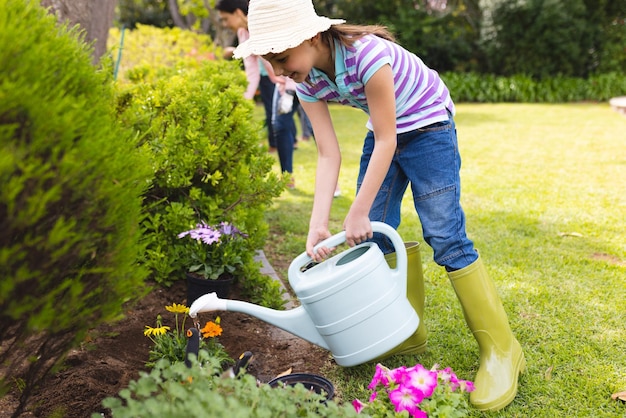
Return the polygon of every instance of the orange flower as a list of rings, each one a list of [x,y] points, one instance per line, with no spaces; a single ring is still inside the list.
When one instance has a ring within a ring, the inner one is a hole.
[[[216,337],[222,334],[222,330],[221,326],[211,321],[210,321],[205,324],[204,328],[200,330],[204,338],[215,337]]]

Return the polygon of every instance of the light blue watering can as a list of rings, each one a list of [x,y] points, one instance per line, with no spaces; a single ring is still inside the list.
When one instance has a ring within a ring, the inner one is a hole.
[[[301,304],[298,308],[284,311],[275,310],[241,301],[221,299],[214,293],[203,295],[191,305],[189,315],[194,319],[200,312],[217,311],[234,311],[251,315],[330,351],[337,363],[342,366],[354,366],[374,359],[388,352],[402,343],[417,330],[420,320],[406,296],[407,258],[405,246],[401,238],[393,228],[381,222],[372,222],[372,231],[384,234],[391,240],[397,255],[396,269],[390,268],[377,244],[370,242],[360,244],[346,250],[321,263],[307,269],[313,260],[304,252],[293,260],[288,271],[289,282]],[[318,244],[315,248],[323,246],[334,247],[345,242],[345,232],[341,232]]]

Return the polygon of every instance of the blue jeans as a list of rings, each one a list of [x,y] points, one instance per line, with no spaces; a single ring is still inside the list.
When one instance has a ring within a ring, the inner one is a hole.
[[[270,147],[276,147],[272,126],[272,110],[273,100],[275,85],[268,76],[261,76],[259,85],[260,89],[260,94],[264,107],[266,117],[265,122],[266,128],[268,132],[268,142]]]
[[[313,136],[313,131],[311,123],[300,103],[298,101],[297,107],[297,111],[302,131],[302,136],[305,138],[309,138]]]
[[[437,264],[445,266],[447,271],[453,271],[466,267],[477,259],[478,255],[466,234],[465,227],[465,216],[460,204],[460,174],[461,160],[458,150],[456,130],[451,114],[449,121],[437,123],[397,136],[397,148],[389,170],[371,208],[369,216],[371,221],[382,221],[395,228],[399,226],[401,219],[401,201],[410,182],[414,199],[414,205],[420,220],[424,239],[434,250],[434,259]],[[370,130],[365,139],[357,184],[357,191],[360,187],[374,147],[374,135]],[[394,250],[389,240],[376,234],[374,239],[386,253]]]
[[[274,91],[273,104],[272,123],[273,133],[282,172],[293,173],[293,156],[296,133],[296,125],[294,120],[295,106],[296,102],[294,97],[294,105],[289,113],[281,114],[278,113],[278,102],[279,96],[278,87]]]

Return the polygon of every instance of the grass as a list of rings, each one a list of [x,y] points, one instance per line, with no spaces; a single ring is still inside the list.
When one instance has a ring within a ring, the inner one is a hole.
[[[603,104],[531,105],[517,104],[459,104],[456,119],[462,158],[462,203],[466,212],[468,233],[479,250],[502,299],[512,327],[525,352],[528,368],[520,380],[519,392],[514,402],[502,411],[490,413],[471,412],[475,417],[617,417],[626,415],[626,407],[609,399],[611,394],[626,387],[626,119]],[[429,333],[429,349],[421,356],[395,356],[384,363],[391,367],[416,364],[450,366],[462,378],[472,380],[478,366],[478,348],[462,316],[461,308],[443,270],[432,261],[432,251],[423,241],[409,191],[403,203],[403,219],[399,231],[405,241],[420,240],[426,287],[426,311],[424,317]],[[300,143],[294,158],[296,190],[284,192],[267,216],[273,231],[265,251],[281,277],[287,278],[286,267],[304,248],[313,194],[316,154],[314,142]],[[342,145],[343,163],[340,179],[343,196],[335,199],[331,217],[331,232],[339,232],[354,192],[366,116],[353,108],[332,107],[332,116]],[[367,399],[364,388],[370,381],[374,363],[350,368],[336,367],[326,373],[335,384],[341,400],[350,401],[355,397]]]

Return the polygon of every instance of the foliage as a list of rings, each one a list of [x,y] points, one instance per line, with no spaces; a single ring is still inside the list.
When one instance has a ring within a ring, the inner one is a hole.
[[[113,113],[114,96],[109,73],[96,70],[91,64],[91,51],[80,39],[79,32],[58,25],[55,18],[34,2],[3,0],[0,7],[0,175],[0,335],[0,363],[16,365],[7,373],[15,377],[26,367],[21,402],[28,397],[33,386],[71,347],[82,339],[88,329],[119,317],[125,302],[143,295],[143,282],[147,275],[146,269],[136,264],[144,248],[140,243],[141,196],[146,188],[150,174],[147,156],[137,148],[131,132],[116,123]]]
[[[520,73],[529,75],[537,79],[543,79],[557,75],[585,77],[590,69],[589,56],[585,51],[591,49],[589,32],[586,23],[586,10],[583,0],[530,0],[523,2],[500,2],[493,12],[494,35],[484,40],[484,46],[490,65],[487,70],[492,73],[503,75],[510,75]]]
[[[165,307],[166,310],[174,314],[174,320],[175,324],[174,328],[168,325],[164,325],[163,318],[158,314],[155,327],[145,326],[144,335],[152,341],[153,345],[150,351],[148,366],[153,367],[158,360],[165,359],[171,363],[182,362],[186,360],[186,349],[188,341],[188,337],[185,328],[185,323],[189,308],[180,304],[174,303]],[[221,335],[222,331],[219,316],[213,321],[208,321],[200,331],[201,335],[199,349],[205,350],[212,359],[216,359],[222,366],[233,362],[224,348],[219,342],[217,338]],[[178,317],[182,314],[182,320]]]
[[[372,24],[380,24],[388,27],[401,45],[420,56],[431,68],[435,68],[439,71],[460,71],[477,70],[476,44],[479,36],[478,27],[475,23],[477,6],[463,0],[454,6],[451,1],[448,10],[435,10],[428,1],[396,0],[381,2],[372,2],[343,0],[335,2],[330,5],[321,4],[318,12],[345,18],[349,23]]]
[[[109,38],[107,43],[113,57],[117,60],[121,49],[121,58],[116,63],[119,67],[119,83],[149,81],[154,82],[164,71],[166,76],[169,68],[197,68],[202,61],[213,60],[218,56],[222,55],[221,49],[214,45],[210,36],[178,28],[159,28],[138,23],[135,30],[124,30],[124,36],[122,41],[122,31],[117,28],[111,28],[109,32]]]
[[[119,28],[123,26],[129,29],[135,29],[138,24],[148,25],[158,27],[171,27],[174,23],[169,9],[167,0],[118,0],[116,7],[116,23]]]
[[[150,268],[156,281],[167,285],[178,279],[183,279],[188,269],[188,252],[194,242],[176,238],[179,233],[188,229],[202,218],[208,225],[224,222],[236,225],[248,234],[248,238],[240,242],[242,267],[246,280],[241,283],[244,293],[252,302],[275,307],[281,306],[280,286],[271,277],[261,274],[258,263],[253,260],[256,250],[263,247],[268,228],[263,216],[265,210],[284,188],[285,180],[272,170],[274,159],[258,144],[262,142],[260,124],[252,119],[252,103],[242,97],[246,78],[236,62],[203,61],[198,68],[178,67],[164,69],[156,81],[132,85],[120,91],[118,112],[121,123],[133,128],[141,138],[142,145],[152,156],[153,177],[152,186],[144,201],[147,216],[143,224],[147,246],[145,265]]]
[[[365,403],[357,399],[352,402],[358,413],[365,412],[377,417],[394,417],[406,412],[412,417],[437,417],[458,418],[466,416],[468,411],[468,406],[465,393],[473,391],[474,387],[472,382],[459,379],[450,368],[440,369],[436,365],[428,371],[420,363],[408,368],[404,366],[399,367],[392,370],[378,363],[375,374],[368,387],[372,392],[369,401]]]
[[[314,4],[318,14],[345,19],[350,23],[387,25],[394,33],[401,44],[418,55],[430,66],[438,71],[474,71],[482,74],[509,75],[521,73],[535,78],[556,75],[583,77],[596,73],[622,72],[626,64],[624,45],[626,41],[626,2],[606,0],[561,0],[497,1],[461,0],[434,1],[430,0],[394,0],[379,2],[368,0],[314,0]],[[225,36],[214,12],[214,0],[177,0],[178,8],[187,19],[182,25],[189,28],[189,21],[196,19],[196,28],[203,23],[202,32],[213,34],[218,44],[229,45],[229,37]],[[146,4],[162,5],[163,0],[123,0],[134,4],[145,3],[146,19],[151,19],[152,9]],[[126,6],[120,5],[120,9],[127,7],[136,10],[133,5]]]
[[[222,222],[218,225],[212,227],[201,221],[194,229],[177,234],[179,239],[188,236],[193,239],[193,250],[187,253],[190,259],[188,271],[196,274],[206,279],[215,280],[224,274],[237,277],[242,273],[243,261],[241,256],[245,251],[245,239],[249,236],[227,222]]]
[[[332,401],[325,401],[325,397],[305,388],[301,384],[275,389],[266,384],[258,384],[255,378],[248,374],[240,374],[238,379],[222,378],[220,365],[203,350],[199,350],[199,363],[194,358],[192,367],[188,368],[182,363],[171,364],[166,360],[159,361],[149,374],[142,371],[138,380],[130,382],[128,388],[121,390],[118,397],[111,397],[104,400],[103,405],[111,410],[112,416],[118,418],[148,416],[157,416],[165,418],[177,418],[183,416],[203,416],[236,418],[259,417],[353,417],[357,415],[350,405],[340,406]],[[93,413],[92,418],[101,416]]]
[[[450,91],[455,102],[470,102],[487,103],[508,102],[531,103],[556,103],[590,101],[607,101],[613,97],[621,95],[626,91],[626,73],[608,73],[590,76],[586,79],[572,77],[556,76],[541,80],[534,80],[531,76],[521,75],[506,76],[484,75],[476,73],[453,73],[449,72],[441,75]]]

